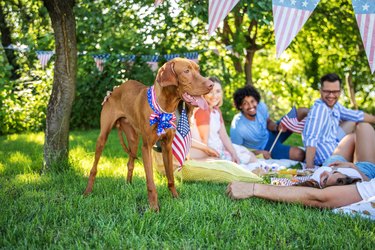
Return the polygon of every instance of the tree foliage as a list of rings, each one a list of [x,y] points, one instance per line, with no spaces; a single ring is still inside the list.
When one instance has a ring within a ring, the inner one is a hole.
[[[95,1],[81,0],[76,2],[74,9],[76,21],[78,57],[75,100],[72,108],[71,127],[84,129],[98,127],[101,103],[108,90],[128,79],[134,79],[149,85],[153,83],[155,75],[141,59],[140,55],[160,55],[198,51],[201,70],[204,75],[214,75],[222,79],[225,92],[225,101],[223,111],[226,122],[230,121],[235,111],[232,104],[232,93],[238,88],[251,83],[261,91],[263,99],[269,107],[272,116],[276,119],[289,110],[292,105],[309,107],[318,95],[317,90],[320,75],[330,72],[337,72],[343,78],[351,76],[353,89],[356,94],[355,99],[359,107],[374,114],[375,80],[370,71],[350,1],[335,1],[321,0],[316,9],[303,28],[280,58],[276,61],[271,4],[271,0],[258,1],[254,0],[245,0],[238,3],[212,37],[207,36],[208,8],[208,1],[189,0],[167,1],[157,8],[152,7],[153,1],[129,0],[101,0]],[[41,0],[0,0],[0,5],[4,12],[4,20],[8,27],[12,44],[23,44],[28,46],[29,51],[14,51],[16,65],[11,63],[5,49],[0,55],[0,63],[5,66],[0,69],[0,134],[13,133],[28,130],[38,130],[43,129],[48,98],[51,93],[53,72],[56,56],[52,57],[46,69],[42,71],[34,50],[55,50],[54,35],[47,11]],[[97,70],[92,55],[110,53],[102,73]],[[119,56],[138,55],[137,60],[133,63],[122,62]],[[351,105],[346,85],[342,100],[345,105]]]

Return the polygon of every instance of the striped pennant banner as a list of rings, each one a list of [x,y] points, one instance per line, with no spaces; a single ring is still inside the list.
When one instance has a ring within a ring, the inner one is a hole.
[[[234,7],[239,1],[240,0],[209,0],[209,21],[208,32],[211,36],[219,25],[220,22],[223,21],[228,14]]]
[[[37,56],[41,64],[42,68],[43,70],[54,53],[53,51],[36,51]]]
[[[363,43],[371,70],[371,73],[373,73],[375,69],[375,26],[375,0],[352,0],[352,3],[358,25]]]
[[[164,55],[164,58],[168,61],[173,59],[177,57],[180,57],[180,54],[166,54],[168,55]]]
[[[96,66],[100,72],[102,72],[104,68],[104,64],[110,56],[110,54],[99,54],[97,55],[93,55],[94,60],[96,64]]]
[[[189,59],[197,63],[198,63],[198,57],[199,53],[197,52],[186,52],[188,53],[183,53],[183,56],[188,59]]]
[[[279,58],[282,53],[289,45],[308,19],[320,0],[272,0],[274,26],[276,44],[277,58]]]
[[[156,71],[158,69],[158,65],[159,57],[158,55],[144,55],[140,57],[142,58],[142,60],[146,61],[148,65],[152,71]]]

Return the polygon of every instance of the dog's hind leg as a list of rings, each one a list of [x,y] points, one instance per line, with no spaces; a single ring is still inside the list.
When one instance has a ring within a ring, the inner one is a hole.
[[[108,129],[101,129],[101,131],[96,144],[95,158],[92,169],[91,168],[90,175],[88,181],[88,182],[84,195],[87,195],[91,193],[92,191],[95,180],[95,179],[97,172],[97,166],[103,150],[106,142],[107,141],[110,130],[110,128]]]
[[[87,195],[91,193],[94,185],[95,179],[97,172],[97,166],[108,137],[109,134],[116,120],[116,117],[114,117],[112,112],[110,112],[109,108],[110,108],[108,105],[103,107],[101,114],[100,129],[100,134],[97,140],[96,144],[95,157],[92,169],[91,168],[90,175],[88,181],[88,182],[84,195]]]
[[[178,194],[175,187],[174,180],[174,175],[173,173],[174,169],[173,165],[172,146],[172,140],[173,136],[168,137],[170,138],[165,138],[165,139],[161,141],[162,150],[163,162],[165,167],[165,171],[168,182],[168,187],[173,197],[177,198]]]
[[[137,160],[137,153],[139,141],[139,137],[134,129],[126,120],[126,118],[120,118],[118,122],[119,128],[119,132],[120,142],[123,147],[124,151],[129,154],[129,159],[127,165],[128,169],[127,178],[127,182],[130,183],[132,182],[132,179],[134,167],[134,162],[136,158]],[[128,143],[128,147],[127,148],[123,139],[122,132],[123,131],[124,132]]]

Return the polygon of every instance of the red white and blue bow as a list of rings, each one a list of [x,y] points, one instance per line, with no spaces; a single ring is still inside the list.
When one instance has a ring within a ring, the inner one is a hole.
[[[174,113],[167,113],[163,111],[157,103],[154,88],[154,86],[150,86],[152,87],[148,88],[147,93],[148,102],[150,106],[154,113],[151,114],[149,119],[150,121],[150,126],[157,124],[157,135],[160,136],[160,135],[165,133],[165,129],[173,128],[177,128],[174,122],[176,118]]]

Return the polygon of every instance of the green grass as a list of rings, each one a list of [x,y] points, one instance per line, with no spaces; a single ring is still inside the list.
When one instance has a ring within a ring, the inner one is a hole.
[[[133,184],[126,184],[126,158],[118,142],[117,133],[112,133],[99,164],[99,171],[92,196],[84,198],[82,194],[87,182],[87,177],[93,160],[95,143],[99,131],[72,132],[70,144],[71,169],[60,173],[54,172],[41,175],[43,144],[43,134],[25,134],[0,137],[0,248],[9,249],[39,249],[43,248],[74,249],[142,248],[161,249],[251,249],[255,248],[268,249],[282,248],[337,249],[372,249],[375,244],[375,223],[367,220],[334,214],[328,210],[320,210],[294,205],[271,202],[255,198],[241,201],[232,201],[225,196],[226,184],[176,182],[180,196],[179,200],[172,198],[166,185],[166,178],[154,173],[161,207],[160,214],[149,211],[143,166],[138,162],[135,169]]]

